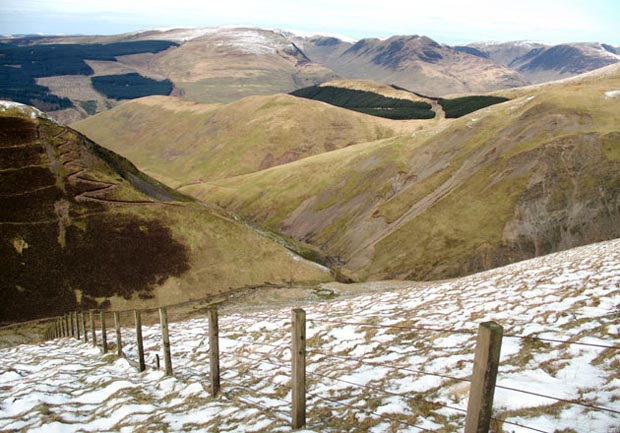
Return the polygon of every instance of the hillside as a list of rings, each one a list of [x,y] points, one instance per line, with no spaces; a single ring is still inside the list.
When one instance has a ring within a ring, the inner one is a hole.
[[[151,97],[125,103],[113,109],[73,124],[75,128],[98,142],[135,162],[139,168],[172,186],[225,178],[253,172],[355,144],[412,132],[417,129],[429,127],[422,121],[398,122],[374,117],[313,101],[286,95],[248,97],[228,105],[206,105],[168,97]]]
[[[452,281],[404,286],[383,282],[384,291],[319,303],[304,299],[293,305],[307,311],[307,427],[301,432],[410,432],[422,429],[440,432],[462,432],[467,405],[476,329],[480,323],[494,319],[505,328],[493,408],[492,432],[615,432],[620,424],[618,364],[620,317],[620,242],[615,240],[563,252]],[[267,433],[292,431],[290,424],[290,306],[254,311],[219,308],[222,396],[210,398],[208,320],[200,314],[190,320],[172,322],[170,328],[174,378],[153,367],[156,353],[162,358],[160,325],[145,326],[143,333],[148,370],[138,374],[126,360],[100,354],[99,349],[71,338],[0,349],[4,369],[0,376],[0,431],[42,431],[229,431]],[[135,334],[130,316],[123,316],[123,346],[130,359],[136,359]]]
[[[606,44],[596,43],[577,43],[554,45],[523,41],[515,42],[470,44],[469,47],[473,47],[488,55],[490,59],[516,70],[532,83],[542,83],[571,77],[620,62],[620,57],[615,48]]]
[[[75,131],[46,119],[38,110],[19,104],[4,102],[0,106],[0,199],[1,255],[0,285],[3,301],[0,307],[0,323],[58,314],[76,308],[110,307],[115,308],[161,304],[212,295],[238,287],[296,281],[323,281],[331,279],[327,270],[301,259],[271,240],[205,206],[193,202],[140,172],[129,161],[91,141]]]
[[[69,123],[112,108],[122,99],[155,94],[169,94],[204,103],[229,103],[251,95],[286,93],[338,79],[372,80],[390,85],[395,85],[434,97],[468,93],[482,93],[568,77],[619,61],[617,48],[603,43],[574,43],[555,46],[525,41],[494,43],[485,42],[453,47],[438,43],[425,36],[409,35],[393,36],[385,40],[365,39],[354,42],[326,36],[303,37],[287,31],[224,26],[209,28],[179,28],[157,29],[107,36],[37,36],[0,39],[0,73],[6,85],[0,85],[0,97],[34,105],[50,113],[58,120]],[[111,92],[93,85],[93,81],[124,82]]]
[[[336,78],[336,74],[325,66],[313,62],[293,43],[282,32],[252,28],[220,28],[203,36],[184,42],[179,49],[173,50],[156,60],[156,67],[172,80],[181,91],[181,95],[190,100],[201,102],[230,102],[251,95],[265,95],[277,93],[287,93],[296,89],[316,84]]]
[[[358,279],[433,279],[461,275],[592,242],[620,236],[619,129],[620,109],[614,92],[620,89],[620,73],[615,69],[604,75],[590,75],[560,83],[502,92],[520,97],[414,134],[361,144],[248,175],[190,186],[180,189],[203,200],[218,204],[271,230],[284,233],[319,247],[329,255],[339,258],[350,275]]]
[[[441,45],[426,36],[394,36],[385,40],[373,39],[363,39],[353,44],[345,43],[334,38],[307,38],[300,43],[300,47],[311,59],[328,67],[344,78],[367,79],[400,86],[426,95],[439,96],[456,93],[477,93],[525,85],[529,83],[516,72],[487,59]]]

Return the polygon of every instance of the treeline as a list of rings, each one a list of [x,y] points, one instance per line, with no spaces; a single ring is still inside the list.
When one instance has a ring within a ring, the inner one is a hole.
[[[116,56],[144,53],[155,53],[179,44],[171,41],[144,41],[104,44],[56,44],[22,45],[18,41],[14,43],[0,43],[0,99],[7,99],[36,106],[46,110],[53,110],[74,106],[69,99],[50,94],[48,87],[36,85],[36,78],[64,75],[92,75],[94,72],[84,60],[98,60],[115,61]]]
[[[35,106],[40,109],[49,111],[62,109],[72,107],[73,103],[68,98],[60,97],[50,93],[48,87],[37,85],[33,78],[20,73],[19,69],[5,66],[0,66],[0,99],[9,100]]]
[[[136,73],[127,73],[129,74],[117,75],[96,76],[91,78],[92,86],[99,92],[109,98],[118,99],[132,99],[152,95],[169,95],[173,89],[173,83],[168,79],[160,81],[144,77]]]
[[[324,102],[344,108],[380,117],[399,120],[404,119],[432,119],[435,115],[429,103],[388,97],[372,92],[328,86],[313,86],[293,91],[291,95]]]
[[[444,99],[442,98],[438,99],[439,104],[441,105],[447,118],[457,118],[486,107],[499,103],[508,101],[508,98],[492,96],[467,96],[453,99]]]
[[[437,101],[442,107],[447,118],[458,118],[485,107],[508,101],[508,98],[491,96],[478,95],[449,99],[426,96],[395,85],[391,85],[392,88],[399,90],[406,91],[421,97]]]

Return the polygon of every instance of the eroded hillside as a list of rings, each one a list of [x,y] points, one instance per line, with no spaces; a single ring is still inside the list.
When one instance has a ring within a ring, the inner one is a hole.
[[[402,278],[415,279],[439,278],[460,275],[591,242],[620,236],[620,130],[620,106],[613,90],[620,89],[620,76],[615,65],[607,74],[522,90],[515,100],[484,109],[431,130],[351,147],[249,175],[189,187],[182,190],[205,200],[217,203],[272,230],[280,231],[318,246],[333,256],[338,256],[352,275],[362,279]]]

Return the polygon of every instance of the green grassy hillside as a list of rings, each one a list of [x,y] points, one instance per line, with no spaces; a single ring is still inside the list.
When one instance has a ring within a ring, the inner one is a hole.
[[[317,246],[343,262],[345,271],[359,279],[403,278],[420,279],[451,277],[591,242],[620,236],[620,162],[618,158],[620,143],[620,105],[605,93],[620,88],[620,72],[529,89],[518,98],[409,136],[396,137],[346,148],[255,173],[186,187],[182,191],[220,205],[274,231],[279,231]]]
[[[172,186],[182,185],[224,178],[249,173],[351,145],[411,132],[419,127],[430,127],[418,121],[400,122],[377,118],[321,103],[287,95],[253,96],[227,105],[205,105],[168,97],[152,97],[125,103],[113,109],[71,125],[98,142],[135,162],[141,169]]]
[[[127,160],[97,145],[75,131],[40,117],[31,108],[5,104],[0,106],[0,291],[3,295],[0,311],[0,323],[58,314],[77,308],[151,306],[199,298],[241,287],[270,283],[311,282],[331,280],[328,271],[298,257],[272,240],[214,210],[197,203],[171,190],[140,172]]]

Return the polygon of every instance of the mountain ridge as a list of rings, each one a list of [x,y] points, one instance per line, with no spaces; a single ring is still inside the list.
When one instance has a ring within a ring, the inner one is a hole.
[[[384,39],[370,38],[353,41],[339,39],[333,36],[317,36],[299,35],[288,31],[243,27],[226,26],[218,28],[155,29],[108,36],[81,36],[33,37],[22,39],[4,39],[4,43],[37,45],[104,44],[167,40],[178,45],[162,52],[120,56],[114,59],[87,62],[96,76],[134,73],[156,80],[170,79],[174,86],[172,95],[202,102],[230,102],[250,95],[283,93],[337,79],[369,79],[410,89],[434,97],[473,92],[478,93],[564,78],[618,61],[615,47],[605,43],[550,45],[527,41],[500,43],[475,43],[464,46],[441,44],[425,36],[409,35],[393,36]],[[49,94],[72,101],[74,107],[54,111],[54,117],[68,123],[108,109],[118,104],[117,100],[105,97],[95,91],[88,75],[55,75],[38,79],[36,84],[50,88]],[[519,57],[520,63],[509,67]]]

